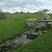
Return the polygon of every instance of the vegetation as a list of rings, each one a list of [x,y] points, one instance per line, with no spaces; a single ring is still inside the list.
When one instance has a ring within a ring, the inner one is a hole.
[[[2,19],[6,19],[6,17],[4,13],[0,13],[0,21]]]
[[[34,39],[31,43],[27,44],[24,46],[15,50],[14,52],[52,52],[52,29],[51,29],[46,33],[45,33],[39,37],[35,40]]]
[[[0,9],[0,21],[2,19],[6,19],[5,13]]]
[[[48,32],[45,33],[39,37],[35,40],[33,40],[33,41],[29,43],[24,46],[20,47],[22,48],[18,48],[12,51],[15,52],[52,52],[52,27],[49,31],[48,29]],[[35,15],[35,17],[38,17],[40,15],[38,13],[36,13],[32,15]],[[50,18],[52,15],[52,14],[49,14]],[[38,16],[36,16],[37,14]]]
[[[11,38],[12,38],[17,35],[19,35],[28,29],[25,23],[25,20],[31,18],[38,18],[42,16],[38,13],[28,14],[30,13],[26,14],[21,14],[23,13],[19,14],[7,14],[6,16],[7,18],[3,20],[0,20],[0,43],[2,43],[6,41]],[[52,52],[52,29],[49,30],[49,31],[41,36],[36,40],[32,41],[32,42],[18,49],[14,50],[14,52],[50,52],[48,51]],[[52,16],[52,14],[48,14],[50,15],[51,18]]]
[[[17,35],[27,30],[27,28],[25,24],[25,20],[29,18],[34,18],[38,16],[35,14],[36,15],[32,14],[7,14],[6,16],[7,18],[3,20],[0,20],[0,43],[2,43],[11,38],[12,38]]]

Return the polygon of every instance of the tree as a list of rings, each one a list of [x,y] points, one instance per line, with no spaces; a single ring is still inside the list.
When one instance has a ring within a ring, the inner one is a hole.
[[[0,19],[6,19],[5,13],[0,9]]]

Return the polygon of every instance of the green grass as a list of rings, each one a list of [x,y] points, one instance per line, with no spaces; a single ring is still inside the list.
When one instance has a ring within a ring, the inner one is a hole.
[[[25,24],[25,20],[31,18],[39,18],[41,15],[38,13],[34,14],[12,14],[8,15],[10,14],[6,15],[7,18],[3,20],[0,20],[0,43],[2,43],[7,40],[25,31],[28,29],[26,25]],[[50,30],[46,33],[41,36],[36,40],[33,41],[25,46],[18,49],[14,50],[14,52],[52,52],[52,29]],[[52,14],[48,14],[50,15],[51,18],[52,16]]]
[[[30,43],[29,43],[26,45],[22,47],[15,50],[14,52],[52,52],[52,29],[50,30],[46,33],[45,33],[38,38],[39,39],[34,40]]]
[[[0,43],[1,43],[17,35],[27,30],[27,28],[25,24],[25,20],[29,18],[35,18],[36,17],[36,13],[35,15],[33,14],[12,14],[10,15],[6,15],[7,18],[2,20],[0,20]]]

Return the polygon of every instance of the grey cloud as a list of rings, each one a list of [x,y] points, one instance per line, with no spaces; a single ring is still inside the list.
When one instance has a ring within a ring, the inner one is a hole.
[[[23,10],[29,11],[33,10],[31,11],[36,10],[45,8],[49,8],[51,11],[52,9],[51,5],[52,7],[52,0],[0,0],[0,8],[7,11],[11,10],[11,11],[15,10],[14,11],[17,10],[17,11],[20,10],[20,11],[22,10],[25,11]],[[15,8],[16,8],[17,9],[15,9]]]
[[[4,3],[3,7],[19,7],[17,6],[22,7],[23,7],[27,4],[32,4],[37,6],[44,5],[42,3],[35,0],[34,1],[32,0],[0,0],[0,2],[4,2],[5,4]]]

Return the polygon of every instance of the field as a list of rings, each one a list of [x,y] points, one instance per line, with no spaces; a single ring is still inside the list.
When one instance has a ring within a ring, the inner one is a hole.
[[[32,18],[39,17],[35,15],[37,14],[33,15],[35,14],[7,14],[6,17],[8,18],[0,20],[0,43],[2,43],[8,40],[9,39],[14,37],[15,36],[20,34],[21,33],[22,33],[27,30],[27,27],[25,23],[25,20],[29,18]]]
[[[7,14],[6,17],[8,18],[1,20],[0,21],[0,44],[8,40],[9,39],[14,38],[14,37],[19,35],[25,31],[29,29],[28,28],[26,25],[25,20],[27,19],[34,18],[38,18],[42,16],[38,13],[35,14]],[[18,49],[14,50],[14,52],[50,52],[48,51],[52,52],[52,29],[49,30],[49,31],[41,36],[36,40],[33,41],[25,46]],[[52,17],[52,14],[49,14],[50,17]]]
[[[20,48],[15,50],[14,52],[52,52],[52,29],[51,29],[46,33],[45,33],[38,38],[39,39],[34,40],[30,43]]]

